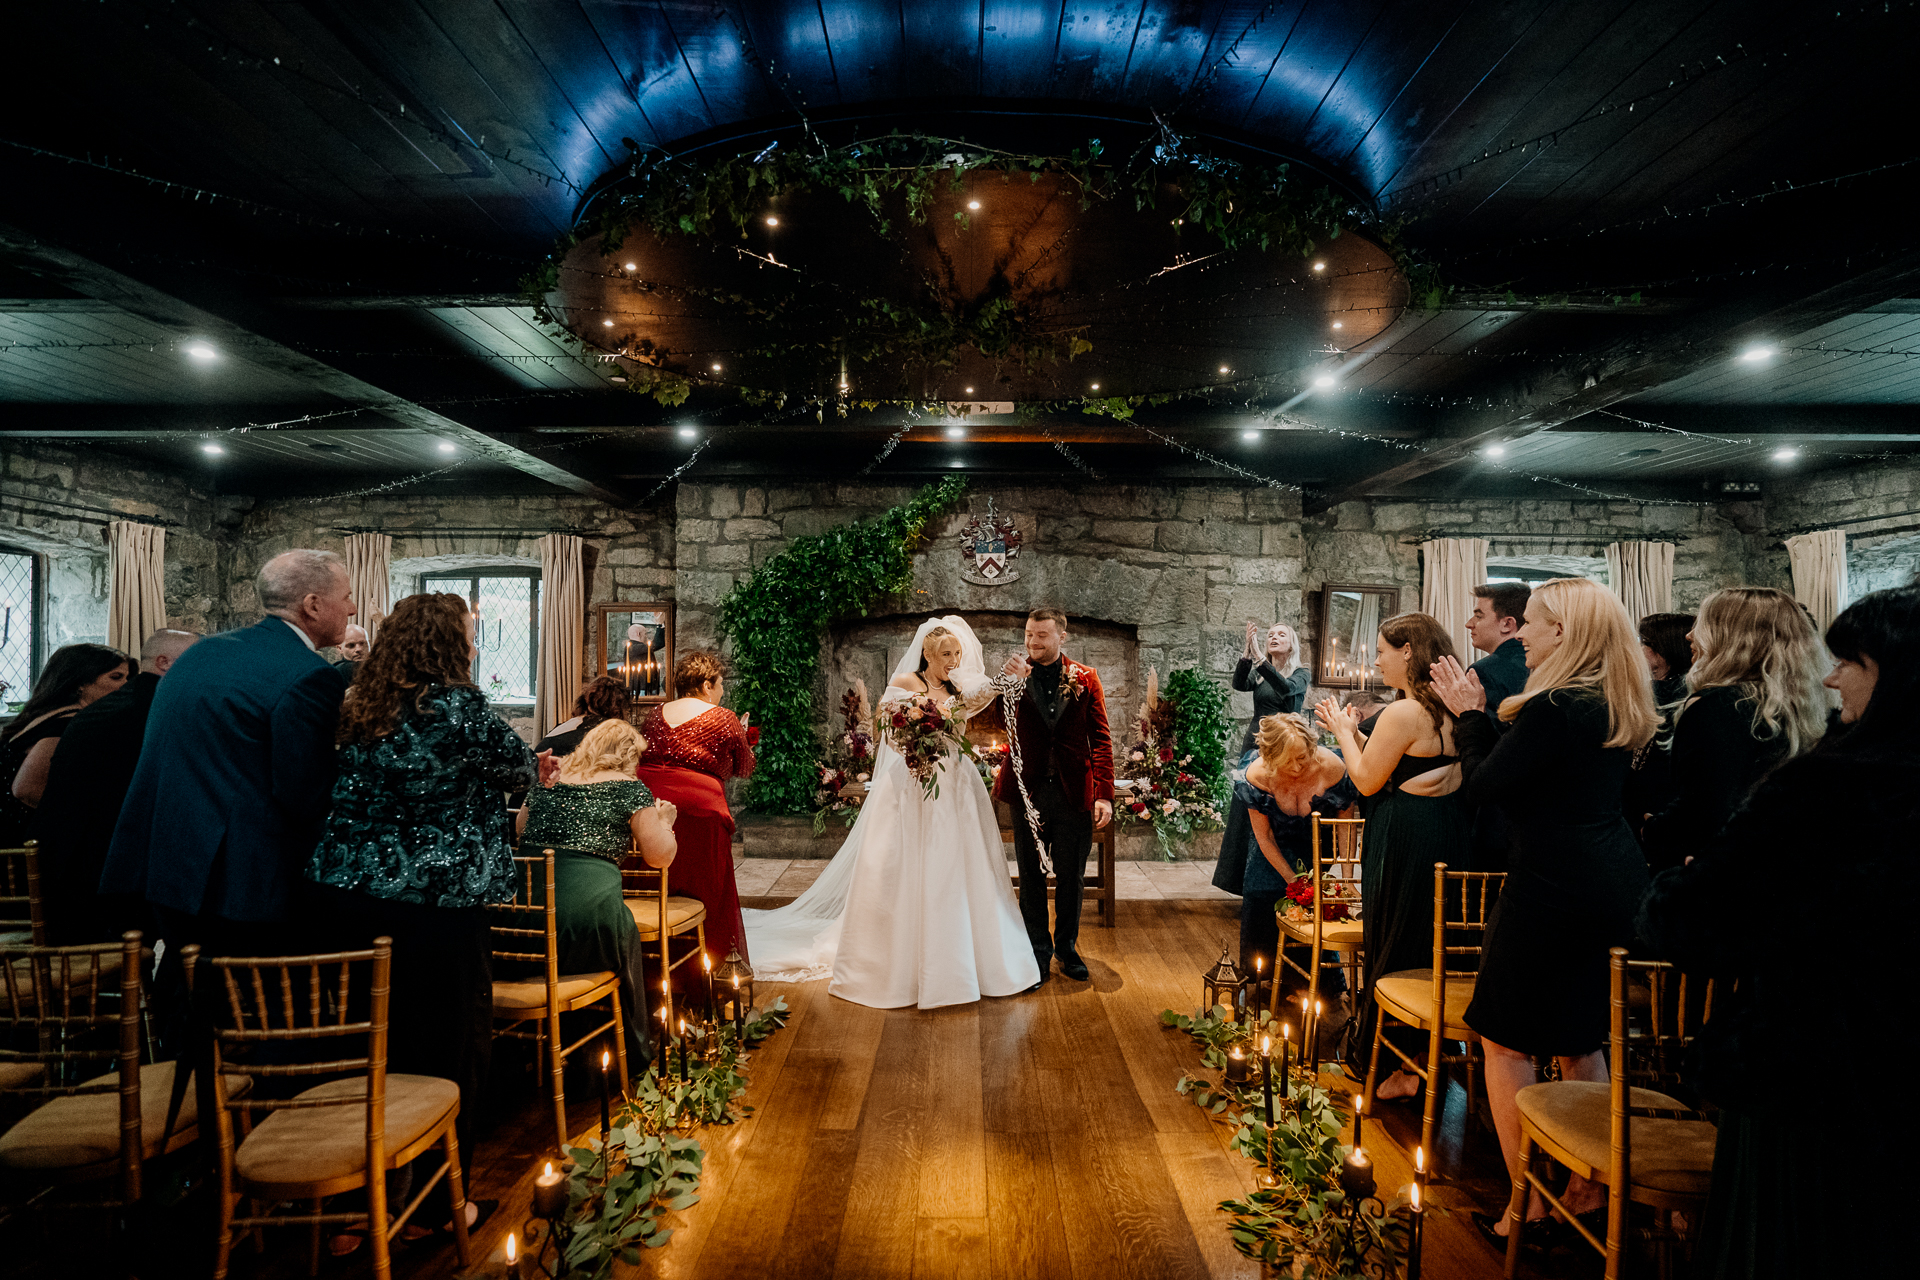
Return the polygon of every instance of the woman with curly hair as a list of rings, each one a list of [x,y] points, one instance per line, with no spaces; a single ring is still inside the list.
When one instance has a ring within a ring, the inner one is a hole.
[[[717,962],[733,948],[746,958],[747,948],[732,859],[733,820],[726,796],[726,780],[751,776],[756,764],[748,730],[740,719],[720,705],[725,693],[724,669],[717,653],[692,649],[681,656],[673,672],[678,699],[651,709],[640,726],[646,745],[636,774],[654,796],[677,807],[676,835],[679,851],[671,881],[674,892],[697,898],[707,907],[706,944]],[[698,968],[683,964],[676,972],[676,984],[700,982]]]
[[[461,1087],[458,1139],[464,1166],[476,1148],[472,1132],[490,1059],[492,984],[488,904],[509,901],[514,894],[513,831],[502,792],[532,786],[538,771],[534,754],[489,704],[470,676],[475,651],[467,602],[451,593],[411,595],[397,603],[346,696],[338,726],[338,774],[326,827],[307,867],[306,914],[333,946],[349,950],[383,934],[393,938],[389,1063],[391,1071],[446,1078]]]
[[[650,1042],[644,961],[637,924],[622,895],[621,864],[635,848],[648,867],[661,868],[673,864],[677,848],[673,827],[678,812],[672,804],[658,800],[634,774],[647,741],[623,719],[608,718],[595,725],[563,760],[552,786],[533,789],[517,819],[523,855],[554,848],[556,912],[560,969],[562,973],[617,972],[621,978],[620,994],[630,1061],[650,1062],[655,1052]]]

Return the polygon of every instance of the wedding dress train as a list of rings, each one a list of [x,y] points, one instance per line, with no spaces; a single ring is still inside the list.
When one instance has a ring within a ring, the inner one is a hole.
[[[840,849],[814,885],[786,908],[742,913],[757,980],[796,982],[831,975],[830,994],[867,1006],[936,1008],[1027,991],[1041,979],[1013,890],[992,801],[973,762],[951,748],[942,763],[938,795],[929,799],[898,753],[882,744],[867,798]],[[917,658],[926,631],[941,624],[961,635],[965,659],[955,678],[969,715],[990,701],[977,641],[958,617],[923,624],[902,665]],[[890,686],[881,698],[881,708],[917,696]]]

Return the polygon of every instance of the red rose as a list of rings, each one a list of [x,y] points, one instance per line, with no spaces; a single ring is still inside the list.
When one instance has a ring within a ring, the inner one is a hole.
[[[1172,748],[1168,747],[1164,747],[1160,749],[1159,758],[1162,763],[1171,763],[1174,759],[1175,754]]]
[[[1330,901],[1323,906],[1323,921],[1335,921],[1348,919],[1350,915],[1348,903],[1336,901]]]
[[[1312,883],[1303,876],[1295,878],[1289,885],[1286,892],[1286,896],[1290,901],[1303,905],[1311,905],[1315,896]]]
[[[1147,805],[1143,802],[1135,800],[1131,805],[1132,811],[1137,814],[1143,814],[1147,812]]]
[[[894,728],[904,728],[907,723],[907,717],[905,713],[897,711],[892,715],[891,722]]]
[[[746,728],[744,732],[746,741],[750,747],[754,747],[759,744],[761,737],[761,731],[759,727],[755,726],[751,726]]]

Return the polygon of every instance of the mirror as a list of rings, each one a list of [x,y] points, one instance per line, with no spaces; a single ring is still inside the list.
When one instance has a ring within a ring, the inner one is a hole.
[[[610,676],[624,683],[630,698],[638,702],[663,702],[673,698],[672,673],[674,664],[673,607],[672,602],[621,602],[596,605],[599,663],[596,674]]]
[[[1322,589],[1317,632],[1318,648],[1315,683],[1324,687],[1361,689],[1381,683],[1375,661],[1377,632],[1381,622],[1399,612],[1399,587],[1330,583]]]

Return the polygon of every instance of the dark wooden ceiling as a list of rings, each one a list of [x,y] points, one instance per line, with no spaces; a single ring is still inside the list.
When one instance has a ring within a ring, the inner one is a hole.
[[[1310,0],[1284,3],[809,0],[805,3],[619,3],[606,0],[108,0],[19,8],[9,32],[36,72],[0,84],[0,437],[61,440],[182,469],[231,492],[309,494],[416,476],[419,492],[572,489],[634,501],[706,445],[688,475],[858,471],[904,423],[902,414],[755,410],[718,388],[671,411],[622,389],[535,324],[516,283],[638,151],[705,155],[918,128],[989,145],[1063,149],[1092,137],[1127,148],[1162,126],[1229,153],[1290,161],[1392,218],[1456,287],[1446,310],[1407,312],[1363,347],[1329,352],[1337,387],[1226,380],[1209,398],[1143,411],[1134,424],[1065,414],[1048,428],[1090,467],[1112,477],[1227,475],[1162,438],[1314,490],[1315,504],[1368,493],[1541,493],[1531,473],[1642,496],[1682,496],[1919,447],[1911,410],[1920,396],[1920,268],[1910,190],[1920,152],[1904,131],[1917,6],[1689,0]],[[1073,476],[1074,464],[1029,421],[979,419],[951,439],[943,422],[917,425],[874,474],[906,476],[959,467],[1008,477]]]

